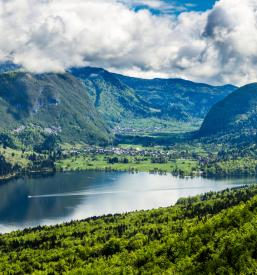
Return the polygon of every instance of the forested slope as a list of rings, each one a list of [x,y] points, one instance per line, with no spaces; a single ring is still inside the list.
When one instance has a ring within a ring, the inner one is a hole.
[[[46,136],[50,134],[58,135],[63,142],[72,142],[105,143],[111,139],[111,135],[104,121],[92,104],[83,85],[76,78],[69,74],[35,74],[19,72],[0,73],[0,115],[1,119],[0,132],[8,132],[29,143],[25,145],[37,144],[42,140],[41,136]]]
[[[70,71],[74,76],[83,81],[96,107],[105,118],[111,122],[118,122],[135,118],[154,118],[183,121],[202,120],[213,105],[220,100],[234,91],[236,87],[231,85],[219,86],[215,86],[178,79],[143,79],[124,76],[109,72],[103,69],[97,68],[86,67],[84,68],[73,68]]]
[[[213,106],[206,116],[202,125],[199,131],[199,136],[224,135],[231,133],[237,136],[237,133],[244,134],[256,135],[257,117],[257,83],[253,83],[242,87],[235,91]]]
[[[58,274],[68,272],[72,274],[257,274],[257,186],[228,190],[217,193],[210,193],[192,198],[178,200],[177,206],[148,211],[139,211],[134,213],[94,218],[53,227],[46,227],[16,232],[0,236],[0,273],[7,274],[25,274],[34,272],[38,274]]]

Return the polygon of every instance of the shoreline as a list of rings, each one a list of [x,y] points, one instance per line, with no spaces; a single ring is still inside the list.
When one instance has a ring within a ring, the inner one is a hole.
[[[159,170],[154,170],[156,171],[151,170],[127,169],[119,169],[107,167],[105,170],[105,168],[77,169],[56,169],[56,172],[62,173],[63,172],[88,172],[86,171],[93,172],[125,172],[133,174],[136,173],[146,173],[156,175],[171,175],[175,177],[180,177],[184,178],[187,177],[192,178],[196,178],[201,177],[207,179],[213,179],[218,178],[216,179],[227,178],[236,178],[253,177],[257,177],[257,173],[252,173],[240,174],[242,173],[234,174],[236,173],[227,174],[221,175],[223,174],[207,174],[202,171],[194,171],[194,173],[190,174],[184,173],[186,174],[173,173],[169,171]]]
[[[24,232],[25,233],[36,232],[42,230],[50,230],[56,228],[64,227],[68,226],[77,225],[81,223],[93,221],[112,217],[119,218],[119,217],[132,215],[140,213],[148,213],[152,211],[158,211],[172,209],[182,204],[181,199],[185,199],[187,200],[192,197],[188,196],[186,197],[179,197],[176,202],[167,206],[161,206],[152,208],[132,210],[130,211],[117,212],[109,213],[94,215],[79,219],[68,219],[63,221],[50,223],[46,224],[37,224],[29,226],[23,228],[13,227],[13,229],[9,231],[4,232],[0,232],[0,237],[6,235]],[[216,191],[209,191],[192,196],[194,198],[198,197],[202,195],[211,194],[213,193],[218,194],[224,193],[225,191],[229,191],[229,192],[237,190],[252,189],[256,188],[256,185],[243,185],[232,187],[227,188]]]
[[[43,171],[34,171],[18,172],[16,173],[3,176],[0,177],[0,186],[2,182],[3,183],[4,183],[12,180],[21,178],[25,176],[41,176],[53,174],[57,171],[49,170],[45,170]]]
[[[21,178],[25,176],[43,177],[46,176],[53,175],[56,173],[62,173],[73,172],[71,173],[80,172],[103,172],[107,173],[112,172],[120,172],[132,174],[142,173],[146,173],[152,175],[156,175],[165,176],[170,175],[174,177],[185,178],[198,178],[200,177],[204,179],[232,179],[253,177],[257,177],[257,173],[253,174],[238,174],[216,175],[207,175],[200,171],[196,171],[192,174],[181,174],[175,173],[159,170],[150,170],[126,169],[114,169],[107,167],[108,168],[82,169],[59,169],[51,170],[33,171],[29,171],[11,174],[0,177],[0,185],[7,182],[12,180]]]

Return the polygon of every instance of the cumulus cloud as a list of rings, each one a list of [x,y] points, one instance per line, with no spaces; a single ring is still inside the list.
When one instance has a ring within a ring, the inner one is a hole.
[[[131,0],[0,0],[0,62],[10,60],[33,72],[61,72],[72,66],[98,66],[118,72],[144,77],[182,77],[188,79],[215,84],[232,83],[240,85],[257,80],[257,0],[219,0],[212,10],[200,13],[194,12],[183,12],[178,16],[154,15],[147,9],[133,10],[128,5]],[[153,8],[159,8],[166,3],[162,1],[149,0],[147,5]],[[134,2],[147,2],[143,0]]]

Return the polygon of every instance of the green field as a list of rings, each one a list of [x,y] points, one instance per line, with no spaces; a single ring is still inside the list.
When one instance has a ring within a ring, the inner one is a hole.
[[[187,160],[179,159],[167,162],[168,163],[152,163],[149,158],[139,157],[120,156],[116,156],[122,161],[124,158],[128,159],[129,163],[116,163],[112,164],[108,163],[108,158],[116,157],[115,155],[109,156],[99,155],[90,157],[84,156],[73,157],[58,161],[56,165],[57,170],[69,171],[80,170],[101,170],[124,171],[152,172],[177,173],[187,175],[193,175],[199,171],[199,167],[197,162],[193,160]]]
[[[18,165],[19,169],[18,173],[22,172],[39,171],[46,171],[46,159],[51,160],[55,166],[55,169],[59,171],[85,171],[90,170],[113,171],[145,172],[158,173],[172,173],[173,175],[192,176],[196,176],[203,174],[206,176],[230,176],[253,175],[257,174],[256,146],[248,149],[233,151],[225,150],[223,145],[219,145],[209,144],[205,145],[200,143],[188,144],[179,143],[175,145],[167,147],[163,146],[156,146],[148,147],[140,145],[134,145],[126,144],[120,145],[115,149],[126,150],[122,154],[85,152],[86,148],[92,148],[84,144],[70,145],[72,144],[64,144],[55,152],[36,153],[29,150],[29,151],[0,147],[0,154],[4,157],[6,161],[12,165]],[[112,147],[95,147],[96,149],[111,150]],[[129,154],[130,150],[133,150],[134,155]],[[146,155],[140,153],[145,151]],[[75,155],[70,152],[77,152]],[[4,177],[9,175],[2,174]],[[50,162],[51,169],[53,168]]]
[[[197,119],[187,122],[170,119],[169,120],[154,118],[139,118],[135,119],[130,119],[123,121],[121,121],[118,125],[119,132],[122,134],[145,135],[161,134],[165,133],[169,134],[182,133],[194,131],[198,130],[200,128],[202,121],[201,119]]]
[[[28,160],[28,156],[33,153],[30,151],[22,152],[21,150],[17,150],[9,148],[6,148],[0,147],[0,155],[4,156],[6,160],[14,165],[17,164],[24,168],[28,167],[28,165],[32,162]]]

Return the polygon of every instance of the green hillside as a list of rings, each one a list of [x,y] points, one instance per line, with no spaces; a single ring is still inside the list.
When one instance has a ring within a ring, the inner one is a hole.
[[[141,128],[145,129],[149,127],[150,129],[157,128],[164,121],[169,127],[171,132],[179,123],[185,126],[189,130],[198,126],[213,104],[215,104],[237,88],[230,85],[218,87],[188,81],[180,79],[156,79],[150,80],[128,77],[112,73],[102,69],[86,67],[87,68],[79,68],[70,70],[73,75],[82,80],[88,91],[95,106],[100,112],[111,124],[115,123],[125,128]]]
[[[73,117],[68,118],[62,117],[64,121],[56,122],[61,105],[56,104],[55,100],[47,105],[50,111],[42,112],[43,108],[38,112],[36,106],[42,104],[33,99],[29,108],[27,104],[23,105],[26,96],[13,91],[12,101],[6,102],[0,98],[2,105],[0,112],[4,115],[3,128],[20,129],[19,127],[32,123],[32,129],[39,124],[39,127],[57,129],[63,128],[62,137],[64,141],[70,141],[70,132],[67,128],[79,129],[86,128],[94,128],[97,123],[108,125],[115,128],[115,132],[119,134],[135,133],[141,135],[145,133],[156,133],[181,132],[197,130],[204,117],[214,103],[222,99],[233,91],[236,87],[230,85],[218,87],[188,81],[180,79],[156,79],[150,80],[128,77],[112,73],[100,68],[85,67],[70,69],[70,73],[83,83],[86,93],[82,91],[82,86],[77,81],[75,89],[65,84],[66,80],[60,78],[60,74],[55,80],[51,79],[51,89],[63,94],[71,90],[80,89],[79,95],[73,94],[63,107],[73,111],[67,115]],[[47,86],[47,78],[54,77],[54,74],[33,75],[15,71],[19,68],[11,63],[0,64],[0,72],[7,72],[2,74],[0,84],[6,90],[18,89],[19,85],[23,85],[23,90],[30,89],[29,96],[34,96],[32,90],[40,90],[40,85]],[[92,140],[90,132],[95,132],[95,128],[83,134],[82,140],[87,142]],[[99,132],[100,139],[106,139],[106,128],[102,125],[98,125],[105,130]],[[82,109],[92,117],[85,122]],[[71,139],[80,140],[79,133],[73,132]],[[86,107],[77,103],[89,100]],[[96,111],[90,112],[89,109],[95,109],[102,115],[93,115]],[[50,116],[54,118],[52,125],[48,124]],[[80,119],[73,124],[75,116]],[[30,113],[25,120],[26,112]],[[75,78],[71,84],[75,86]],[[14,80],[9,80],[11,75]],[[49,88],[42,88],[44,91]]]
[[[223,135],[231,133],[250,134],[256,134],[257,122],[257,83],[253,83],[245,86],[237,90],[215,105],[211,109],[207,115],[199,131],[199,136]]]
[[[83,81],[84,84],[94,105],[97,109],[109,123],[118,123],[123,120],[138,117],[146,117],[150,116],[155,113],[155,110],[151,110],[143,99],[139,98],[134,92],[134,91],[127,86],[121,81],[113,74],[105,70],[96,68],[91,68],[87,67],[83,68],[71,69],[71,73],[76,77]]]
[[[222,99],[236,89],[236,87],[231,85],[219,86],[212,86],[205,84],[188,81],[181,79],[154,79],[150,80],[127,77],[119,75],[116,75],[121,81],[134,90],[136,95],[144,99],[150,107],[158,111],[158,116],[162,118],[171,118],[184,121],[195,119],[203,119],[209,110],[214,104]]]
[[[141,211],[120,215],[111,215],[50,227],[39,227],[35,229],[29,229],[0,236],[0,274],[135,274],[256,274],[257,268],[256,254],[257,240],[257,186],[253,186],[214,193],[214,192],[187,199],[180,199],[176,206],[147,211]]]
[[[128,134],[137,135],[167,133],[178,133],[197,130],[205,115],[212,105],[232,92],[236,88],[230,85],[219,87],[196,83],[179,79],[159,79],[147,80],[122,76],[97,68],[74,68],[70,70],[71,74],[44,74],[38,75],[17,71],[17,66],[10,64],[1,64],[0,68],[4,73],[0,73],[0,114],[3,119],[0,128],[1,132],[11,133],[24,143],[28,144],[42,142],[42,136],[52,134],[58,134],[64,142],[75,142],[82,141],[88,143],[105,143],[110,137],[107,127],[115,127],[114,132],[120,135]]]
[[[95,109],[91,102],[83,85],[78,80],[68,73],[64,74],[34,74],[19,72],[0,73],[0,109],[1,123],[0,128],[2,132],[7,132],[27,142],[38,142],[41,138],[41,136],[54,134],[59,136],[63,142],[76,142],[81,141],[89,143],[105,143],[110,137],[109,132],[102,119]]]

